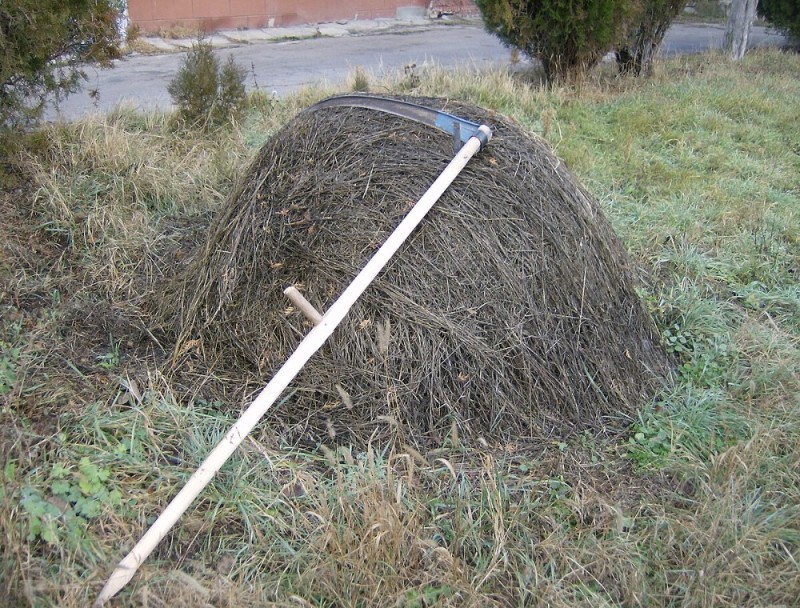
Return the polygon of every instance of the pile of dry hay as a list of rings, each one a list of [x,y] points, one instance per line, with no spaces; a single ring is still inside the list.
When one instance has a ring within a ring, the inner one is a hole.
[[[361,445],[376,434],[399,430],[402,438],[422,445],[442,442],[455,424],[461,435],[491,439],[562,436],[583,428],[601,429],[610,419],[623,419],[652,396],[668,367],[651,321],[636,295],[628,257],[596,203],[542,140],[527,135],[514,123],[472,105],[434,99],[406,99],[491,125],[495,135],[488,147],[472,161],[292,385],[297,392],[269,418],[281,420],[287,441],[349,441]],[[265,144],[213,223],[207,243],[165,299],[166,317],[178,330],[176,361],[190,352],[203,352],[203,364],[217,371],[254,370],[267,382],[309,330],[309,323],[287,302],[282,289],[296,283],[316,309],[325,312],[453,156],[452,139],[439,131],[369,109],[333,108],[301,113]]]

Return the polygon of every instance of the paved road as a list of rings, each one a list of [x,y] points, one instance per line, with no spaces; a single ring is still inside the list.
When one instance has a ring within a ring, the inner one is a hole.
[[[466,64],[485,67],[509,65],[509,51],[493,36],[487,33],[477,24],[431,25],[386,32],[331,38],[324,37],[282,42],[260,42],[230,46],[220,51],[225,56],[230,53],[240,65],[252,70],[247,84],[281,95],[321,81],[337,84],[342,83],[355,66],[361,66],[370,71],[395,73],[413,62],[420,66],[429,61],[447,68]],[[91,69],[83,92],[73,95],[63,102],[57,110],[47,113],[49,118],[73,119],[92,112],[106,112],[122,102],[144,109],[165,108],[172,106],[166,86],[179,67],[184,53],[153,56],[131,56],[118,61],[113,69],[99,70]],[[692,53],[721,46],[724,30],[723,26],[679,24],[669,30],[662,48],[662,54]],[[783,36],[757,26],[751,34],[751,45],[777,45],[782,43]],[[99,94],[93,99],[88,93],[95,89]]]

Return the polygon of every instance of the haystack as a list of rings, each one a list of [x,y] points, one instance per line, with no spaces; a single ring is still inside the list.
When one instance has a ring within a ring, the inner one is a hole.
[[[406,99],[491,125],[495,134],[490,145],[471,162],[295,382],[291,398],[269,415],[283,425],[286,440],[363,442],[391,432],[419,444],[438,444],[457,426],[460,436],[494,440],[562,436],[581,429],[601,430],[612,420],[623,420],[653,395],[668,366],[652,323],[635,292],[630,260],[597,204],[543,141],[526,133],[512,121],[472,105],[436,99]],[[366,109],[332,108],[301,113],[264,145],[212,224],[207,242],[165,300],[166,314],[179,329],[176,357],[202,352],[203,364],[231,375],[257,372],[267,382],[309,330],[309,322],[285,300],[282,289],[295,283],[318,310],[325,312],[453,156],[452,139],[445,134],[401,118]]]

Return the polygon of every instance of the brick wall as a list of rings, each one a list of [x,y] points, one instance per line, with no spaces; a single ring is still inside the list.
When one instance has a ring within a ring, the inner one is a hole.
[[[359,19],[394,18],[399,7],[428,7],[428,0],[128,0],[129,21],[146,32],[154,32],[177,25],[208,32],[221,29],[279,27],[299,24]]]

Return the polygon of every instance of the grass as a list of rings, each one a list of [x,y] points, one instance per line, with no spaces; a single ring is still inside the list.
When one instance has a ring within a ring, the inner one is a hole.
[[[545,90],[504,72],[444,71],[425,65],[395,76],[354,73],[352,87],[468,99],[509,115],[548,140],[602,204],[641,272],[641,292],[678,363],[672,384],[618,437],[583,436],[551,445],[464,445],[456,436],[432,453],[420,454],[399,441],[357,454],[346,448],[306,450],[277,443],[276,410],[226,466],[122,593],[118,605],[435,606],[678,606],[794,605],[800,595],[800,287],[800,154],[796,107],[800,94],[800,57],[758,50],[738,66],[713,53],[662,62],[651,81],[621,80],[601,69],[575,89]],[[179,272],[220,202],[260,145],[299,109],[333,91],[314,88],[282,101],[256,95],[249,116],[228,130],[205,135],[180,131],[173,117],[118,111],[104,118],[48,127],[32,136],[0,196],[0,471],[0,605],[81,606],[91,602],[114,564],[131,547],[230,424],[243,403],[242,392],[219,378],[198,378],[196,386],[179,386],[162,374],[170,348],[153,333],[147,298],[169,273]]]

